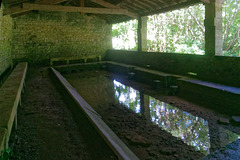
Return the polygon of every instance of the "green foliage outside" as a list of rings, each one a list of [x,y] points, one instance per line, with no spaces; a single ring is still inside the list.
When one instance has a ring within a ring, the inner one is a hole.
[[[9,160],[9,158],[13,156],[13,150],[12,152],[11,148],[7,148],[9,149],[6,149],[0,152],[0,160]]]
[[[147,51],[152,52],[182,53],[189,54],[205,54],[205,29],[204,25],[205,13],[205,7],[202,3],[198,5],[190,6],[190,7],[165,13],[148,16],[147,30]],[[240,0],[225,0],[225,2],[223,5],[223,48],[223,55],[228,56],[240,56]],[[133,50],[137,48],[137,21],[129,21],[127,22],[121,23],[113,25],[113,48],[118,49],[122,49]],[[130,33],[134,32],[134,38],[129,38]],[[129,44],[136,44],[133,46],[129,47]],[[130,42],[133,40],[135,42]]]
[[[204,15],[205,9],[204,5],[196,5],[188,8],[173,11],[162,14],[154,15],[148,17],[148,34],[147,32],[148,41],[147,45],[148,47],[148,51],[158,52],[177,53],[203,54],[204,54],[205,47],[204,32],[205,34],[204,21],[205,16]]]
[[[223,47],[223,54],[227,56],[240,56],[240,0],[225,0],[225,2],[223,5]]]
[[[121,23],[113,25],[112,28],[112,35],[113,39],[112,40],[113,48],[116,49],[136,50],[137,50],[137,35],[138,21],[136,20],[132,20],[130,21]]]

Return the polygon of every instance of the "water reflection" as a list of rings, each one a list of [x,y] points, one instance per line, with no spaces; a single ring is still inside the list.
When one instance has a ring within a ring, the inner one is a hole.
[[[210,147],[209,134],[208,122],[202,118],[197,117],[187,112],[181,110],[166,103],[160,101],[152,97],[148,97],[150,98],[150,106],[149,104],[150,109],[151,121],[158,125],[158,126],[171,133],[173,136],[181,138],[183,141],[189,145],[193,146],[197,149],[196,150],[200,151],[205,154],[208,154],[209,152]]]
[[[194,147],[197,150],[205,154],[206,155],[210,153],[210,143],[209,126],[207,121],[200,117],[195,116],[187,112],[183,111],[164,102],[162,102],[150,96],[143,94],[136,90],[131,87],[124,85],[115,80],[113,81],[114,85],[115,95],[116,100],[137,113],[142,115],[149,119],[163,129],[170,133],[174,136],[179,138],[183,140],[183,142]],[[225,146],[225,145],[234,141],[238,139],[238,135],[230,131],[219,128],[220,135],[219,136],[220,146]]]
[[[139,91],[136,90],[131,87],[126,86],[114,80],[113,82],[114,84],[115,95],[115,99],[122,104],[123,104],[132,110],[137,113],[140,113],[140,95]]]

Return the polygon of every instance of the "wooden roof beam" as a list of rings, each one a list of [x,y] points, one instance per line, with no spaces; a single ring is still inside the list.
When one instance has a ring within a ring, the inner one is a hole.
[[[22,8],[24,7],[11,7],[13,8],[4,9],[3,11],[3,15],[11,15],[15,17],[24,15],[30,13],[31,10],[25,9]],[[57,4],[68,1],[69,0],[36,0],[35,3],[38,4],[47,4],[51,5],[53,4]]]
[[[11,14],[9,15],[17,14],[28,11],[33,10],[48,11],[52,11],[69,12],[82,12],[87,13],[104,14],[112,14],[127,15],[131,15],[128,10],[124,9],[119,9],[101,8],[96,8],[78,7],[63,6],[55,5],[45,5],[30,3],[23,3],[22,9],[21,7],[17,8],[8,9],[4,11],[4,15]],[[138,18],[138,15],[133,14],[134,18]]]
[[[200,0],[204,3],[206,3],[210,4],[210,0]]]

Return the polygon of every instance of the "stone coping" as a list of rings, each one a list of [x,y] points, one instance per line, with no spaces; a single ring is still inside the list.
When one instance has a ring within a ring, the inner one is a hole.
[[[208,87],[216,89],[223,91],[229,92],[231,93],[240,95],[240,88],[228,86],[223,85],[210,82],[203,81],[195,79],[179,79],[179,80],[192,83]]]

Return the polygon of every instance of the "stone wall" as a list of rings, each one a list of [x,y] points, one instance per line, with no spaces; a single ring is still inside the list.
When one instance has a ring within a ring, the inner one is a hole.
[[[29,62],[36,63],[48,60],[53,57],[65,57],[91,55],[102,55],[104,56],[107,49],[111,48],[111,25],[109,25],[103,20],[95,16],[89,16],[85,15],[83,16],[79,13],[50,12],[40,12],[36,13],[32,13],[21,17],[14,18],[13,41],[13,45],[12,52],[14,60],[24,60]]]
[[[12,65],[11,49],[12,33],[12,23],[13,25],[12,18],[9,16],[3,16],[2,13],[3,9],[3,5],[1,5],[0,14],[0,77],[4,71]]]
[[[227,85],[240,87],[240,57],[211,56],[198,55],[180,54],[161,53],[143,52],[129,51],[109,50],[105,60],[109,60],[129,64],[137,65],[138,66],[145,67],[149,64],[151,69],[158,70],[163,72],[176,74],[186,76],[192,76],[188,73],[196,73],[197,75],[191,77],[198,79]]]

